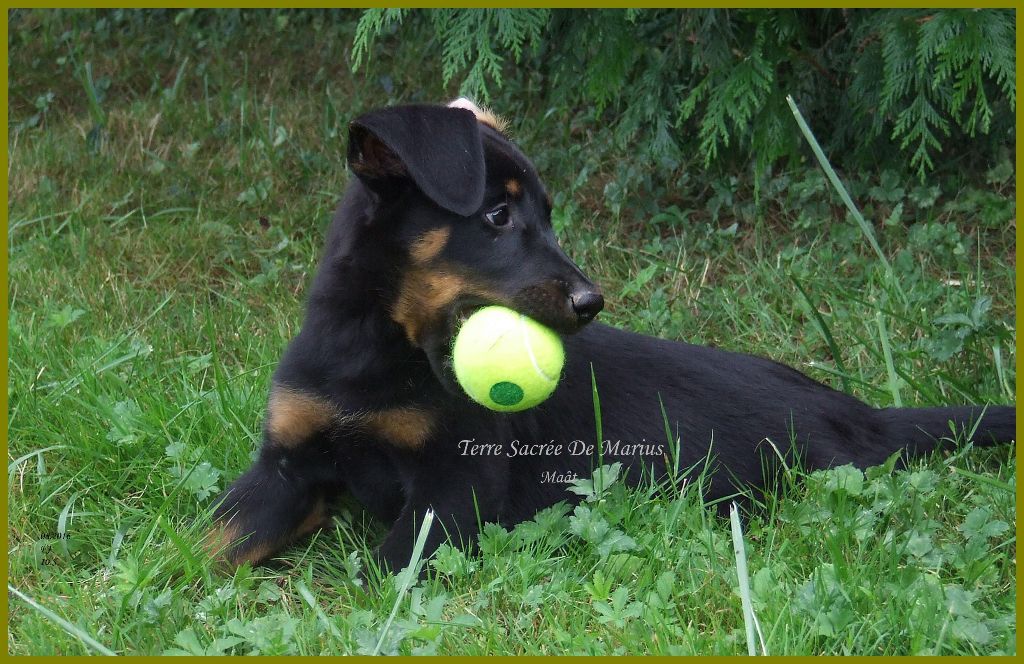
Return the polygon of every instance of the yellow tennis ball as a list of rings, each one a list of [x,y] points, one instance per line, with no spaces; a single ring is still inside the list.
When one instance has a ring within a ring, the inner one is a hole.
[[[554,331],[513,310],[498,306],[489,306],[478,310],[463,323],[456,337],[453,350],[453,363],[457,380],[468,396],[478,403],[492,410],[503,412],[515,412],[534,407],[548,398],[555,391],[564,363],[564,351],[561,339]]]

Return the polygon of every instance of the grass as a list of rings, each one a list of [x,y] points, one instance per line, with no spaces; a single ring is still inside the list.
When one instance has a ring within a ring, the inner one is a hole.
[[[374,56],[375,69],[353,77],[345,62],[356,15],[341,13],[322,24],[284,24],[273,14],[204,36],[202,25],[157,33],[116,14],[33,12],[11,23],[9,132],[9,653],[25,655],[123,653],[743,654],[756,618],[756,650],[777,654],[1015,654],[1015,449],[967,449],[916,462],[907,471],[837,469],[804,477],[739,528],[703,509],[697,484],[675,493],[652,486],[629,492],[617,481],[579,485],[587,498],[579,507],[554,506],[512,531],[486,525],[476,557],[445,546],[430,559],[431,579],[405,587],[402,575],[362,585],[356,580],[366,552],[384,532],[354,505],[341,504],[333,527],[285,551],[276,565],[224,574],[210,567],[198,544],[213,496],[247,466],[257,445],[270,372],[297,325],[327,220],[345,181],[344,128],[352,113],[400,98],[446,98],[415,45]],[[750,183],[708,179],[710,195],[686,203],[669,188],[613,212],[604,194],[617,166],[547,137],[540,119],[518,118],[516,130],[552,185],[564,247],[603,285],[609,301],[605,321],[657,335],[748,351],[782,360],[876,405],[1013,401],[1015,360],[1012,171],[962,183],[926,205],[876,174],[846,177],[892,268],[888,271],[813,168],[776,174],[753,203]],[[592,176],[579,181],[574,163],[593,164]]]

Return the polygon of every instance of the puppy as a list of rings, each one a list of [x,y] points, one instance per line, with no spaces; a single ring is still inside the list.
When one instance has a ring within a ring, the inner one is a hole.
[[[649,337],[591,322],[604,306],[601,291],[559,247],[550,222],[552,202],[533,165],[505,135],[500,120],[462,98],[448,106],[414,105],[387,108],[364,114],[349,125],[348,163],[355,176],[334,216],[300,332],[287,349],[273,376],[259,458],[221,497],[209,543],[233,563],[264,561],[292,540],[324,525],[331,498],[346,491],[392,527],[376,553],[379,564],[395,572],[408,564],[418,524],[429,508],[437,515],[425,546],[428,554],[444,540],[472,546],[481,523],[498,522],[509,528],[555,502],[573,499],[565,479],[588,476],[599,463],[622,462],[627,482],[676,474],[685,481],[707,467],[707,501],[720,501],[741,491],[771,491],[783,465],[798,461],[810,470],[845,464],[877,465],[899,450],[913,456],[934,450],[951,423],[981,444],[1012,441],[1015,431],[1014,407],[874,408],[768,359]],[[565,336],[566,367],[554,396],[536,408],[515,414],[497,414],[472,403],[454,383],[449,349],[460,322],[477,307],[500,304],[528,315]],[[591,377],[599,392],[604,442],[597,442]],[[677,455],[666,435],[666,422],[679,442]]]

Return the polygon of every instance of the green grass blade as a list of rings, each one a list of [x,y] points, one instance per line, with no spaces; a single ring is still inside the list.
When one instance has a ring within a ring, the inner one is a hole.
[[[428,510],[424,516],[414,546],[409,564],[399,577],[399,591],[394,602],[390,613],[382,629],[377,642],[371,654],[378,655],[389,632],[401,604],[417,576],[417,570],[421,561],[425,543],[434,519],[434,514],[432,510]]]
[[[811,313],[815,320],[822,335],[825,339],[838,369],[837,374],[840,378],[843,386],[843,391],[848,393],[852,392],[848,377],[848,373],[843,361],[842,356],[828,326],[815,305],[812,301],[809,295],[800,282],[794,275],[790,274],[789,277],[805,300]]]
[[[82,84],[86,93],[90,115],[96,128],[101,128],[105,126],[106,122],[106,115],[100,103],[93,76],[91,62],[86,62],[82,76]]]
[[[1013,399],[1014,393],[1006,377],[1003,365],[1001,347],[1001,343],[997,341],[992,346],[993,360],[998,382],[1002,389],[1005,397],[1008,399]]]
[[[23,455],[9,463],[8,470],[8,474],[9,478],[8,483],[9,486],[13,484],[14,476],[21,464],[33,457],[38,457],[41,461],[43,453],[58,449],[63,449],[69,446],[64,445],[52,445]]]
[[[874,235],[873,231],[860,212],[828,160],[791,96],[787,94],[786,99],[801,131],[810,145],[817,159],[829,180],[838,193],[841,199],[851,213],[880,262],[884,266],[889,282],[897,291],[903,301],[907,299],[889,261],[884,254]]]
[[[987,476],[978,474],[952,465],[949,469],[953,472],[975,481],[982,483],[997,489],[1011,493],[1015,491],[1014,487],[1008,483],[997,480]]]
[[[899,387],[899,377],[896,371],[888,335],[885,324],[883,314],[878,312],[876,319],[882,347],[885,364],[888,378],[887,382],[893,401],[895,407],[902,407],[902,400]]]
[[[296,584],[297,591],[304,600],[316,614],[321,623],[334,637],[340,641],[345,640],[337,626],[332,622],[317,602],[315,598],[310,591],[302,581],[298,581]]]
[[[189,64],[189,56],[185,56],[181,64],[178,69],[175,79],[172,85],[167,91],[166,100],[172,103],[177,100],[181,86]]]
[[[8,584],[8,591],[25,602],[34,609],[57,625],[66,632],[77,638],[87,645],[103,655],[110,656],[117,656],[117,654],[100,643],[86,633],[80,628],[48,609],[38,603],[15,588],[10,584]]]
[[[760,646],[762,656],[768,654],[760,627],[753,609],[750,593],[750,584],[747,566],[744,541],[737,507],[734,501],[730,506],[730,513],[731,531],[736,562],[736,567],[745,627],[748,655],[753,656],[758,655],[758,643]]]
[[[668,476],[673,487],[677,487],[677,480],[679,472],[681,440],[679,436],[673,436],[668,416],[660,391],[658,397],[661,414],[666,437],[666,442],[669,447],[670,457],[670,466],[668,469]]]
[[[593,366],[591,363],[592,396],[595,419],[596,431],[597,440],[596,440],[598,455],[598,468],[603,467],[603,430],[601,410],[600,399],[596,382],[596,377]]]
[[[182,557],[185,564],[184,571],[186,580],[191,581],[194,577],[197,570],[203,569],[203,565],[193,551],[191,546],[175,532],[174,528],[169,525],[164,517],[157,518],[157,523],[175,549]]]

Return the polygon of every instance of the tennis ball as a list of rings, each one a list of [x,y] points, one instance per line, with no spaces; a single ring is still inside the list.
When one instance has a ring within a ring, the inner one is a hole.
[[[564,362],[564,351],[561,339],[554,331],[513,310],[498,306],[488,306],[477,311],[464,322],[456,336],[453,351],[453,363],[457,380],[468,396],[478,403],[492,410],[503,412],[515,412],[534,407],[548,398],[556,388]]]

